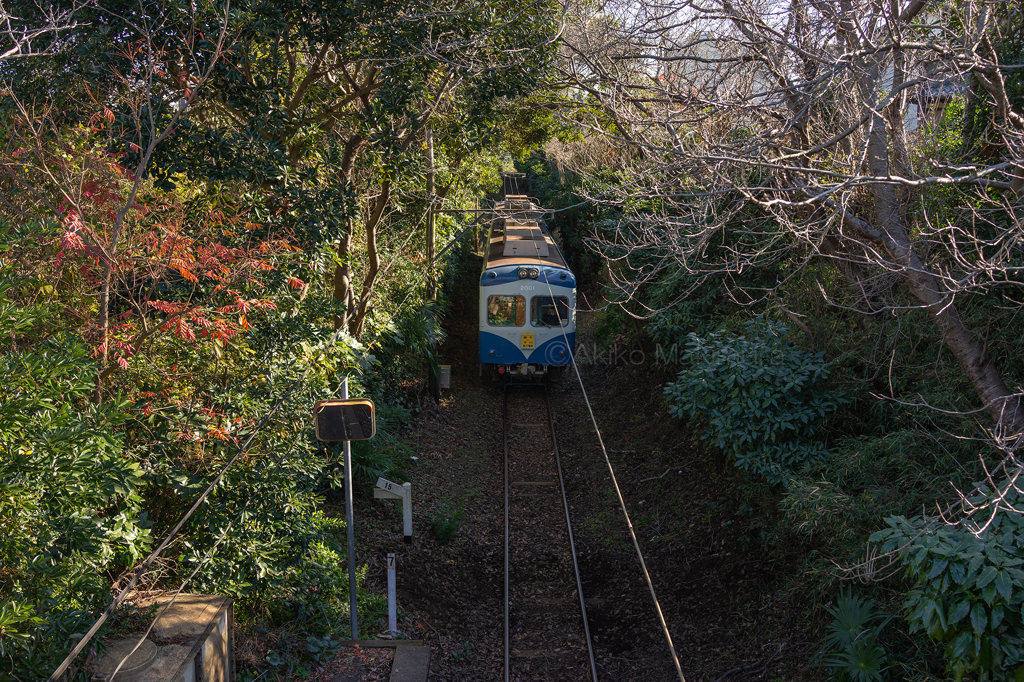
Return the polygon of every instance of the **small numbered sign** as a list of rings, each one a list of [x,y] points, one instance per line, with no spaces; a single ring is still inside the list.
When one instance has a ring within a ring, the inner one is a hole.
[[[534,348],[535,340],[535,333],[527,333],[525,332],[521,334],[521,347],[524,349],[530,349]]]

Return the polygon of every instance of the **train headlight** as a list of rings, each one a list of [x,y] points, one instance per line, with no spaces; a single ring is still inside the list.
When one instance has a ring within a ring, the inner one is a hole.
[[[567,276],[565,272],[561,273],[560,279],[564,280],[567,279]]]
[[[529,276],[529,271],[525,268],[521,268],[518,270],[518,274],[519,278],[525,278]]]
[[[529,277],[535,279],[539,276],[539,270],[535,268],[533,268],[529,270]]]

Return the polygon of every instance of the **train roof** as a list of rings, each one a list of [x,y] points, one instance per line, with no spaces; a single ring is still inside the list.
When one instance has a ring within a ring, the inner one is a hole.
[[[540,208],[526,196],[508,195],[504,201],[494,204],[496,216],[492,223],[489,238],[489,248],[485,268],[522,264],[537,265],[548,265],[563,268],[567,268],[564,258],[552,238],[542,218],[543,213]]]

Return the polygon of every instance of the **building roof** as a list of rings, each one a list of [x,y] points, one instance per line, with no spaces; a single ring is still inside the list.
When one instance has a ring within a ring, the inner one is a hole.
[[[966,79],[960,76],[951,76],[945,79],[932,81],[923,86],[923,94],[926,100],[947,99],[966,93],[967,87]]]

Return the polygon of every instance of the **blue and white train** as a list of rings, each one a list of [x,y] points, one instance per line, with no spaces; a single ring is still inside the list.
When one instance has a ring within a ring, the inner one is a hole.
[[[495,205],[495,217],[491,225],[480,284],[479,309],[479,356],[482,372],[489,371],[504,379],[557,379],[563,368],[571,363],[575,348],[576,281],[542,219],[541,209],[524,195],[509,195]]]

